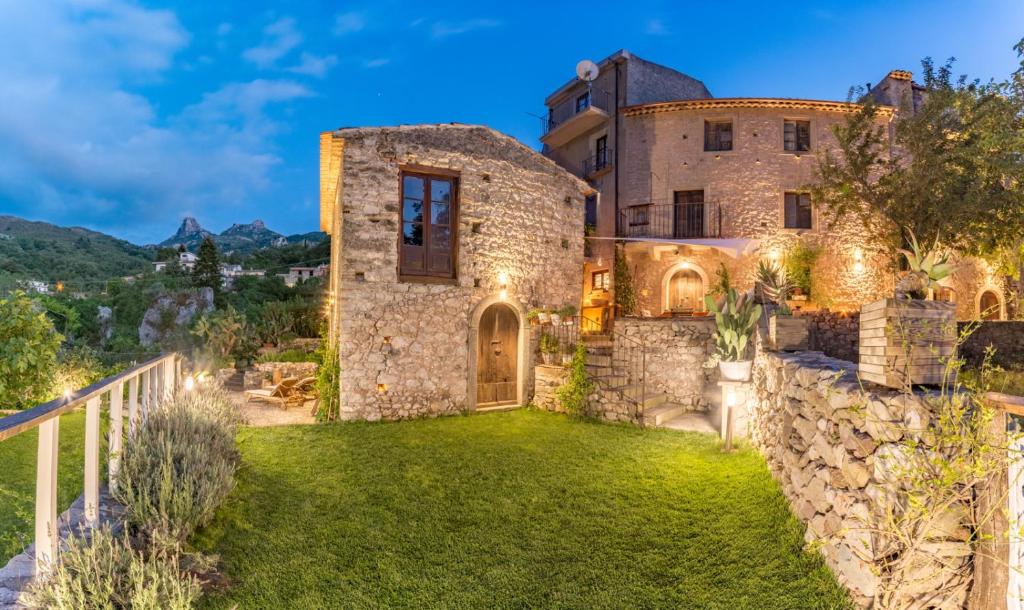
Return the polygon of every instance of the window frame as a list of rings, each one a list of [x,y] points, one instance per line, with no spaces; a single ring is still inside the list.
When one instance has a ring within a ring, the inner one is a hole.
[[[608,166],[608,136],[606,132],[594,140],[594,171],[600,171]]]
[[[730,117],[724,117],[720,118],[704,118],[704,137],[703,148],[704,152],[712,152],[716,153],[729,152],[735,150],[735,121]],[[719,131],[715,130],[716,138],[715,144],[718,148],[709,148],[709,129],[713,125],[723,125],[728,123],[730,136],[728,148],[722,148]]]
[[[458,284],[458,275],[459,232],[458,225],[461,211],[460,200],[461,175],[458,171],[422,166],[404,165],[399,167],[398,181],[399,185],[397,246],[398,250],[397,273],[399,281],[418,283],[445,283]],[[409,271],[405,265],[406,258],[404,241],[405,209],[405,177],[414,177],[424,179],[423,210],[423,271]],[[449,221],[449,240],[450,272],[444,274],[428,270],[432,236],[432,206],[430,185],[432,180],[450,182]]]
[[[782,148],[783,152],[797,155],[805,153],[811,152],[813,148],[813,127],[811,119],[794,117],[794,118],[783,118],[782,143]],[[792,149],[787,148],[786,133],[786,126],[790,123],[794,124],[794,140],[796,148]],[[807,127],[806,149],[799,149],[800,142],[798,124],[805,123]]]
[[[591,291],[610,291],[610,273],[608,269],[602,269],[602,270],[591,271]],[[601,282],[597,283],[599,277],[603,278]]]
[[[583,93],[577,95],[575,99],[575,110],[574,114],[578,114],[588,109],[592,105],[591,92],[592,91],[588,90]],[[581,106],[581,100],[583,103]]]
[[[794,190],[787,190],[783,192],[782,201],[782,208],[781,212],[782,216],[782,229],[788,231],[814,231],[816,227],[815,208],[813,202],[810,198],[810,193],[806,191]],[[792,195],[797,197],[795,210],[797,222],[799,219],[799,206],[800,198],[806,198],[809,206],[808,219],[809,217],[809,227],[797,226],[788,226],[786,210],[787,204],[787,198]]]

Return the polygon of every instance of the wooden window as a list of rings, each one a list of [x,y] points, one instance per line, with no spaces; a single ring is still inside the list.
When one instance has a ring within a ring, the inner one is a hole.
[[[805,152],[810,150],[810,122],[799,120],[784,120],[784,150],[788,152]]]
[[[728,151],[732,150],[732,122],[727,120],[725,121],[705,121],[705,140],[704,151]]]
[[[415,172],[403,171],[401,177],[401,230],[399,256],[399,270],[401,276],[409,278],[454,278],[457,250],[457,234],[458,178],[451,176],[441,176]]]
[[[610,279],[608,270],[604,270],[602,271],[596,271],[592,273],[592,290],[600,290],[605,291],[609,290],[610,285],[609,282]]]
[[[790,229],[812,229],[812,206],[809,194],[805,193],[785,192],[784,227]]]
[[[598,204],[596,195],[588,195],[585,199],[585,228],[590,227],[596,228],[598,215]]]
[[[594,160],[595,170],[600,170],[605,168],[608,162],[608,158],[607,135],[603,135],[595,140],[595,158]]]
[[[577,114],[587,109],[590,105],[590,92],[588,91],[576,97],[576,106],[575,110]]]

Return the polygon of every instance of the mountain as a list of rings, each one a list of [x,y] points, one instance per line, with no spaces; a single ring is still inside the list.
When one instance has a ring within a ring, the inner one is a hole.
[[[193,217],[186,217],[175,234],[162,242],[158,246],[183,246],[192,251],[197,250],[200,243],[207,237],[211,237],[222,253],[243,255],[252,253],[263,248],[276,247],[299,243],[316,244],[327,238],[323,232],[315,232],[285,236],[268,228],[262,220],[257,219],[247,224],[235,224],[217,235],[206,230]]]
[[[9,284],[12,279],[30,279],[53,282],[58,280],[83,282],[102,280],[138,273],[148,268],[153,258],[152,250],[104,234],[79,227],[61,227],[48,223],[30,221],[16,217],[0,215],[0,289]]]

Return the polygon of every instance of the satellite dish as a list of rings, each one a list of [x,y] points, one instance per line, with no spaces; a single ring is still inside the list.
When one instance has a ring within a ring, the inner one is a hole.
[[[581,60],[576,67],[576,73],[579,79],[589,83],[595,80],[599,73],[598,67],[592,60]]]

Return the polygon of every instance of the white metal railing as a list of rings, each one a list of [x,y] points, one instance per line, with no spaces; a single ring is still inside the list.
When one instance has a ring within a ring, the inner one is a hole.
[[[33,428],[39,428],[35,507],[35,574],[45,573],[56,559],[59,541],[57,495],[57,476],[59,437],[59,417],[84,404],[86,410],[83,489],[84,517],[87,526],[94,527],[99,524],[100,458],[100,411],[102,398],[108,395],[110,422],[108,453],[108,486],[112,491],[116,489],[122,446],[126,404],[129,435],[133,433],[139,421],[145,418],[152,406],[172,395],[181,377],[181,359],[176,352],[151,359],[130,369],[54,400],[0,419],[0,442]]]

